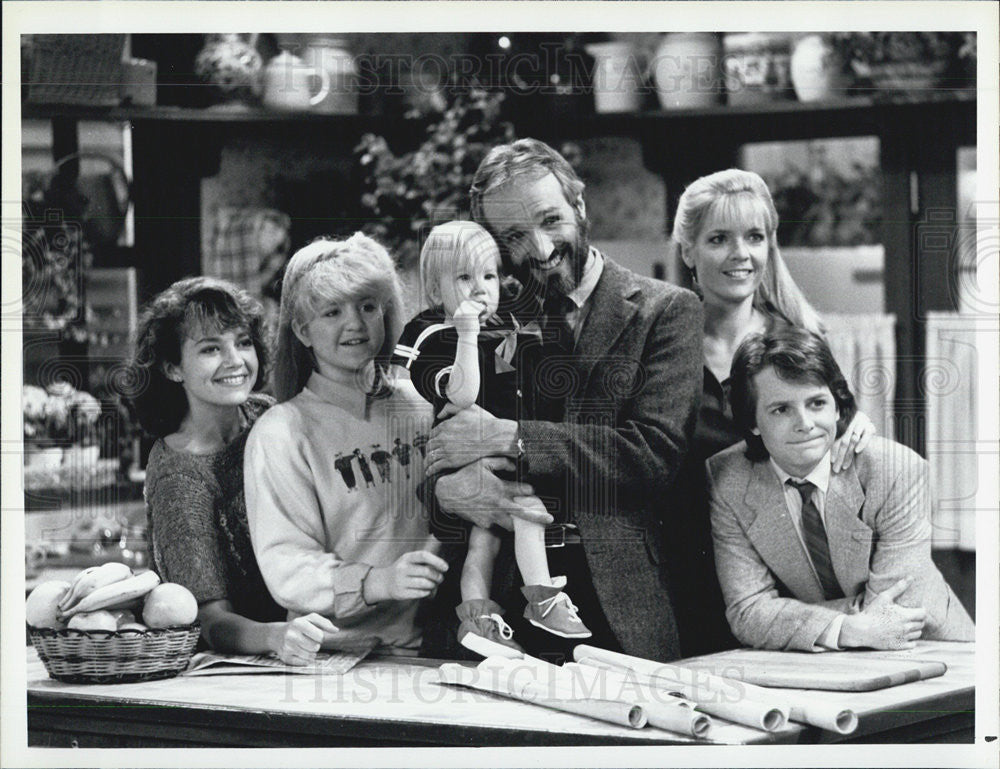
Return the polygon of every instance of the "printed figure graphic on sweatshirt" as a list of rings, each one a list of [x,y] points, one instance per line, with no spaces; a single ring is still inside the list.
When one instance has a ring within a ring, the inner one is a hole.
[[[366,488],[369,486],[375,486],[374,476],[373,475],[367,460],[359,448],[355,448],[354,453],[358,460],[361,472],[366,482]]]
[[[356,488],[356,480],[352,464],[353,454],[344,457],[339,451],[335,456],[336,458],[334,464],[336,470],[340,473],[349,492]]]
[[[369,457],[375,465],[381,479],[384,482],[391,480],[391,470],[390,466],[391,454],[382,449],[380,444],[375,444],[371,446],[373,450]]]
[[[393,440],[395,445],[391,453],[396,456],[400,464],[403,468],[407,479],[410,479],[410,445],[406,443],[402,443],[398,437]]]

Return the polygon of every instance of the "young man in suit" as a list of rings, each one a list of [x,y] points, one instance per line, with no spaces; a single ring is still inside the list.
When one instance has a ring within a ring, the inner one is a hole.
[[[428,473],[455,470],[437,480],[435,494],[441,509],[479,525],[511,527],[510,515],[528,516],[515,497],[533,493],[553,503],[558,521],[546,534],[552,574],[566,574],[595,645],[665,662],[679,656],[678,636],[666,582],[659,565],[661,530],[670,520],[670,489],[693,430],[701,384],[701,307],[693,292],[629,272],[589,245],[582,183],[563,156],[539,140],[524,139],[492,149],[478,169],[471,189],[472,217],[489,230],[500,246],[505,268],[525,285],[526,311],[535,303],[544,339],[531,388],[537,394],[531,419],[500,420],[473,405],[436,426],[428,444]],[[513,468],[516,461],[522,465],[522,483],[502,480],[493,471]]]
[[[934,564],[930,554],[931,508],[926,462],[908,448],[887,439],[875,438],[847,470],[834,474],[830,467],[830,447],[856,412],[854,398],[824,339],[810,332],[790,326],[748,338],[737,351],[732,365],[730,401],[747,440],[712,457],[708,462],[713,540],[729,625],[740,642],[759,648],[816,651],[847,648],[910,649],[918,639],[974,641],[974,623]]]

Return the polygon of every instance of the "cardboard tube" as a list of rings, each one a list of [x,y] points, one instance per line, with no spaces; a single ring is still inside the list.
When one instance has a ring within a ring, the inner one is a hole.
[[[719,697],[722,693],[731,694],[735,684],[742,689],[744,699],[777,708],[784,714],[780,717],[774,713],[765,713],[760,728],[770,731],[781,728],[788,719],[805,723],[842,734],[850,734],[856,730],[858,723],[857,714],[851,709],[806,697],[800,692],[785,690],[776,691],[748,683],[711,674],[705,671],[696,671],[682,666],[659,663],[580,644],[573,652],[578,661],[581,655],[587,655],[603,663],[626,668],[678,686],[681,693],[699,703],[699,709],[732,720],[748,711],[743,708],[731,709],[733,703]],[[692,691],[684,686],[693,686],[717,693],[707,699],[703,692]]]
[[[518,691],[507,692],[509,695],[519,700],[543,707],[576,714],[619,725],[639,729],[647,724],[647,716],[644,709],[637,705],[620,701],[588,699],[564,699],[550,698],[534,694],[534,687],[526,687]]]
[[[855,712],[851,709],[835,704],[808,701],[800,697],[796,697],[790,701],[790,716],[791,720],[808,724],[844,735],[853,733],[857,729],[858,723],[858,718]]]
[[[574,700],[551,696],[547,688],[530,681],[518,682],[508,677],[489,677],[480,675],[478,669],[471,669],[455,663],[446,663],[438,669],[440,683],[465,686],[487,692],[506,696],[538,706],[584,716],[631,728],[642,728],[646,723],[646,715],[641,707],[631,703],[607,700],[589,699]]]
[[[707,738],[714,722],[708,715],[696,711],[681,698],[677,698],[677,704],[662,702],[650,702],[643,705],[643,709],[646,714],[648,724],[654,727],[698,738]]]
[[[626,690],[634,691],[647,717],[647,721],[650,726],[689,736],[701,738],[707,737],[713,723],[709,716],[695,710],[696,703],[664,692],[634,680],[628,680],[619,670],[569,663],[560,668],[567,676],[578,676],[588,691],[600,690],[614,697],[616,691],[621,699]]]
[[[687,671],[686,681],[652,675],[651,671],[658,670],[661,666],[657,663],[590,647],[577,646],[574,655],[578,662],[598,667],[608,667],[631,671],[637,680],[659,689],[677,693],[696,703],[698,710],[738,723],[766,731],[775,731],[785,726],[789,716],[789,708],[772,698],[767,701],[756,700],[742,691],[738,700],[731,699],[735,684],[742,686],[742,682],[734,682],[706,675],[697,679]],[[591,652],[597,652],[597,656],[591,656]],[[709,681],[712,677],[718,681]]]

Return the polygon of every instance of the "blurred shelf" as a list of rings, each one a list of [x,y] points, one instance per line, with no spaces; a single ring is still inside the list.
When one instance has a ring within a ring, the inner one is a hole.
[[[306,112],[282,112],[266,110],[259,107],[237,106],[223,106],[203,108],[190,108],[171,106],[143,107],[139,106],[95,107],[75,105],[41,104],[22,102],[22,119],[70,118],[80,120],[109,121],[150,121],[192,123],[291,123],[306,122],[354,126],[370,122],[374,124],[379,118],[365,115],[335,115]]]
[[[623,135],[640,137],[648,148],[655,150],[656,137],[661,136],[697,147],[704,139],[728,137],[739,143],[880,134],[928,115],[942,115],[946,120],[969,124],[974,131],[977,101],[974,89],[964,90],[949,89],[913,95],[890,95],[854,96],[836,100],[805,103],[791,100],[772,101],[688,109],[646,111],[637,113],[598,114],[576,124],[559,123],[531,117],[517,123],[518,135],[534,135],[544,139]]]
[[[945,88],[911,94],[879,92],[826,101],[804,103],[789,99],[685,109],[578,115],[566,115],[541,108],[509,116],[518,137],[534,137],[558,146],[563,141],[618,136],[635,138],[643,143],[647,164],[654,170],[685,162],[681,156],[711,153],[718,156],[720,147],[763,141],[788,141],[840,137],[899,134],[931,119],[952,124],[965,141],[975,141],[977,100],[975,89]],[[218,148],[236,134],[265,137],[278,141],[321,140],[347,153],[365,132],[381,134],[396,151],[414,144],[433,121],[432,117],[416,119],[386,114],[327,115],[308,112],[274,112],[261,107],[231,106],[192,108],[172,106],[107,108],[22,102],[23,119],[49,119],[70,126],[81,120],[130,122],[136,132],[146,134],[146,143],[159,146],[171,142],[188,151],[199,150],[216,161]],[[215,171],[211,165],[200,169],[202,177]]]
[[[917,95],[878,93],[865,96],[853,96],[835,100],[805,103],[792,100],[763,101],[750,104],[722,105],[694,109],[656,110],[633,113],[608,113],[595,115],[585,120],[596,128],[621,123],[642,123],[697,119],[733,119],[750,116],[800,116],[812,113],[907,109],[920,106],[972,103],[976,101],[976,89],[949,89],[925,91]],[[389,122],[398,122],[400,118],[383,115],[336,115],[307,112],[278,112],[250,106],[217,106],[205,108],[189,108],[173,106],[142,107],[138,106],[96,107],[22,102],[22,119],[70,118],[79,120],[116,121],[152,121],[190,123],[316,123],[349,127],[369,126],[375,130]]]

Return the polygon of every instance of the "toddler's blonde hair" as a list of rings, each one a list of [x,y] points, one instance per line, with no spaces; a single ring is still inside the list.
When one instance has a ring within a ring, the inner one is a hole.
[[[477,260],[491,250],[495,253],[498,266],[500,262],[498,247],[487,230],[475,222],[454,220],[434,227],[428,235],[420,254],[421,291],[424,302],[430,309],[441,309],[440,288],[442,281],[453,277],[457,269],[473,265]]]

